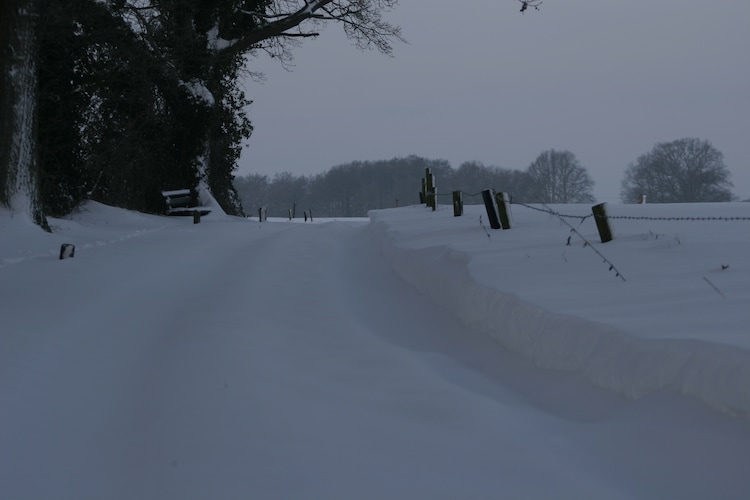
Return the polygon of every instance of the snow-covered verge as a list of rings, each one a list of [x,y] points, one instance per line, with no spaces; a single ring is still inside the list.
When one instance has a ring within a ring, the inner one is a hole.
[[[165,228],[175,221],[163,217],[159,217],[122,210],[93,202],[89,202],[78,211],[65,219],[48,218],[53,233],[42,232],[25,214],[13,214],[5,208],[0,209],[0,268],[29,260],[40,259],[46,260],[58,256],[60,245],[73,242],[79,250],[98,247],[122,241]]]
[[[750,203],[727,203],[719,204],[649,205],[611,205],[607,210],[616,239],[602,245],[588,205],[527,206],[513,205],[513,229],[505,231],[488,229],[484,206],[467,206],[463,217],[454,217],[452,207],[444,206],[433,212],[421,206],[370,212],[371,226],[387,258],[402,277],[444,309],[451,311],[465,324],[485,332],[511,352],[521,353],[541,368],[580,372],[591,382],[637,400],[662,388],[693,396],[719,410],[735,416],[750,416]],[[564,214],[575,231],[556,216],[539,209]]]

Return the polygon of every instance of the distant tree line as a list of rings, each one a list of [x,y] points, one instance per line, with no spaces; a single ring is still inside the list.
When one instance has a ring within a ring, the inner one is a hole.
[[[260,207],[265,207],[270,216],[286,217],[293,206],[300,217],[305,212],[322,217],[352,217],[366,216],[368,210],[416,204],[425,168],[430,168],[437,180],[438,201],[451,202],[447,197],[453,191],[463,191],[466,203],[472,203],[472,197],[489,188],[509,193],[515,203],[592,203],[594,181],[572,152],[551,149],[543,152],[524,170],[488,166],[478,161],[465,162],[455,169],[445,160],[414,156],[375,161],[357,161],[336,166],[323,173],[310,176],[295,176],[287,172],[270,176],[255,174],[235,178],[234,185],[247,214],[255,215]],[[729,171],[720,152],[706,140],[686,138],[655,145],[652,151],[641,156],[626,168],[622,181],[621,200],[625,203],[635,203],[645,196],[649,203],[721,202],[733,200]]]
[[[254,215],[259,207],[266,207],[270,216],[286,216],[292,206],[297,206],[297,216],[306,211],[321,217],[351,217],[366,216],[368,210],[418,204],[421,182],[427,168],[436,176],[438,193],[449,196],[452,191],[463,191],[467,196],[478,195],[482,190],[490,188],[511,193],[514,200],[526,202],[565,203],[590,202],[594,200],[592,193],[593,183],[586,171],[571,152],[550,150],[544,152],[524,171],[488,166],[476,161],[465,162],[454,170],[446,160],[413,156],[376,161],[358,161],[333,167],[324,173],[312,176],[294,176],[288,172],[269,176],[254,174],[235,178],[235,186],[246,212]],[[466,202],[471,204],[471,199],[467,197]]]

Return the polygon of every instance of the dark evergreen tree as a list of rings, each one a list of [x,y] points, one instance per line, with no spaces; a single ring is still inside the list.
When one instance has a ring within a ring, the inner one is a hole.
[[[159,190],[193,186],[213,195],[228,213],[240,213],[241,207],[231,182],[242,142],[253,131],[244,110],[249,103],[238,84],[247,54],[264,51],[287,62],[297,41],[315,35],[327,20],[340,23],[359,47],[373,47],[389,54],[391,40],[400,38],[399,30],[382,20],[382,12],[396,5],[394,0],[73,0],[22,0],[4,3],[0,27],[3,42],[2,95],[3,120],[2,165],[0,169],[0,202],[12,206],[15,199],[31,200],[27,209],[41,223],[44,217],[38,198],[51,214],[63,214],[86,197],[129,208],[159,212],[163,205]],[[22,94],[30,105],[23,121],[9,112]],[[21,137],[34,153],[17,162],[13,146]],[[36,102],[44,121],[36,148]],[[41,47],[44,69],[37,79],[37,47]],[[43,25],[38,22],[39,3],[45,12]]]

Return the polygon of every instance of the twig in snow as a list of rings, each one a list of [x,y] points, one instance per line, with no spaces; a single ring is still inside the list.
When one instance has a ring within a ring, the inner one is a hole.
[[[491,243],[491,236],[483,222],[481,214],[479,218],[479,223],[488,238],[488,239]]]
[[[725,294],[709,280],[704,275],[703,279],[706,283],[710,285],[721,297],[725,299],[727,298]]]

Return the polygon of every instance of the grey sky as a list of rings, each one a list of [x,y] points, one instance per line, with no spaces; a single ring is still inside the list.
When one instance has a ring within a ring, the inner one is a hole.
[[[413,154],[449,161],[454,168],[471,159],[506,168],[524,169],[546,148],[571,150],[595,179],[595,194],[600,201],[618,202],[622,175],[628,164],[658,143],[691,136],[709,140],[724,154],[738,197],[750,199],[750,2],[742,0],[545,0],[540,10],[519,14],[516,0],[403,0],[387,19],[401,26],[409,44],[396,44],[393,59],[375,52],[360,52],[349,43],[338,26],[329,23],[319,39],[306,41],[295,53],[294,68],[286,72],[276,61],[261,57],[251,60],[249,70],[265,72],[266,83],[247,82],[246,92],[254,102],[249,114],[255,129],[241,160],[238,174],[291,172],[296,175],[318,174],[338,164],[359,160],[378,160]]]

